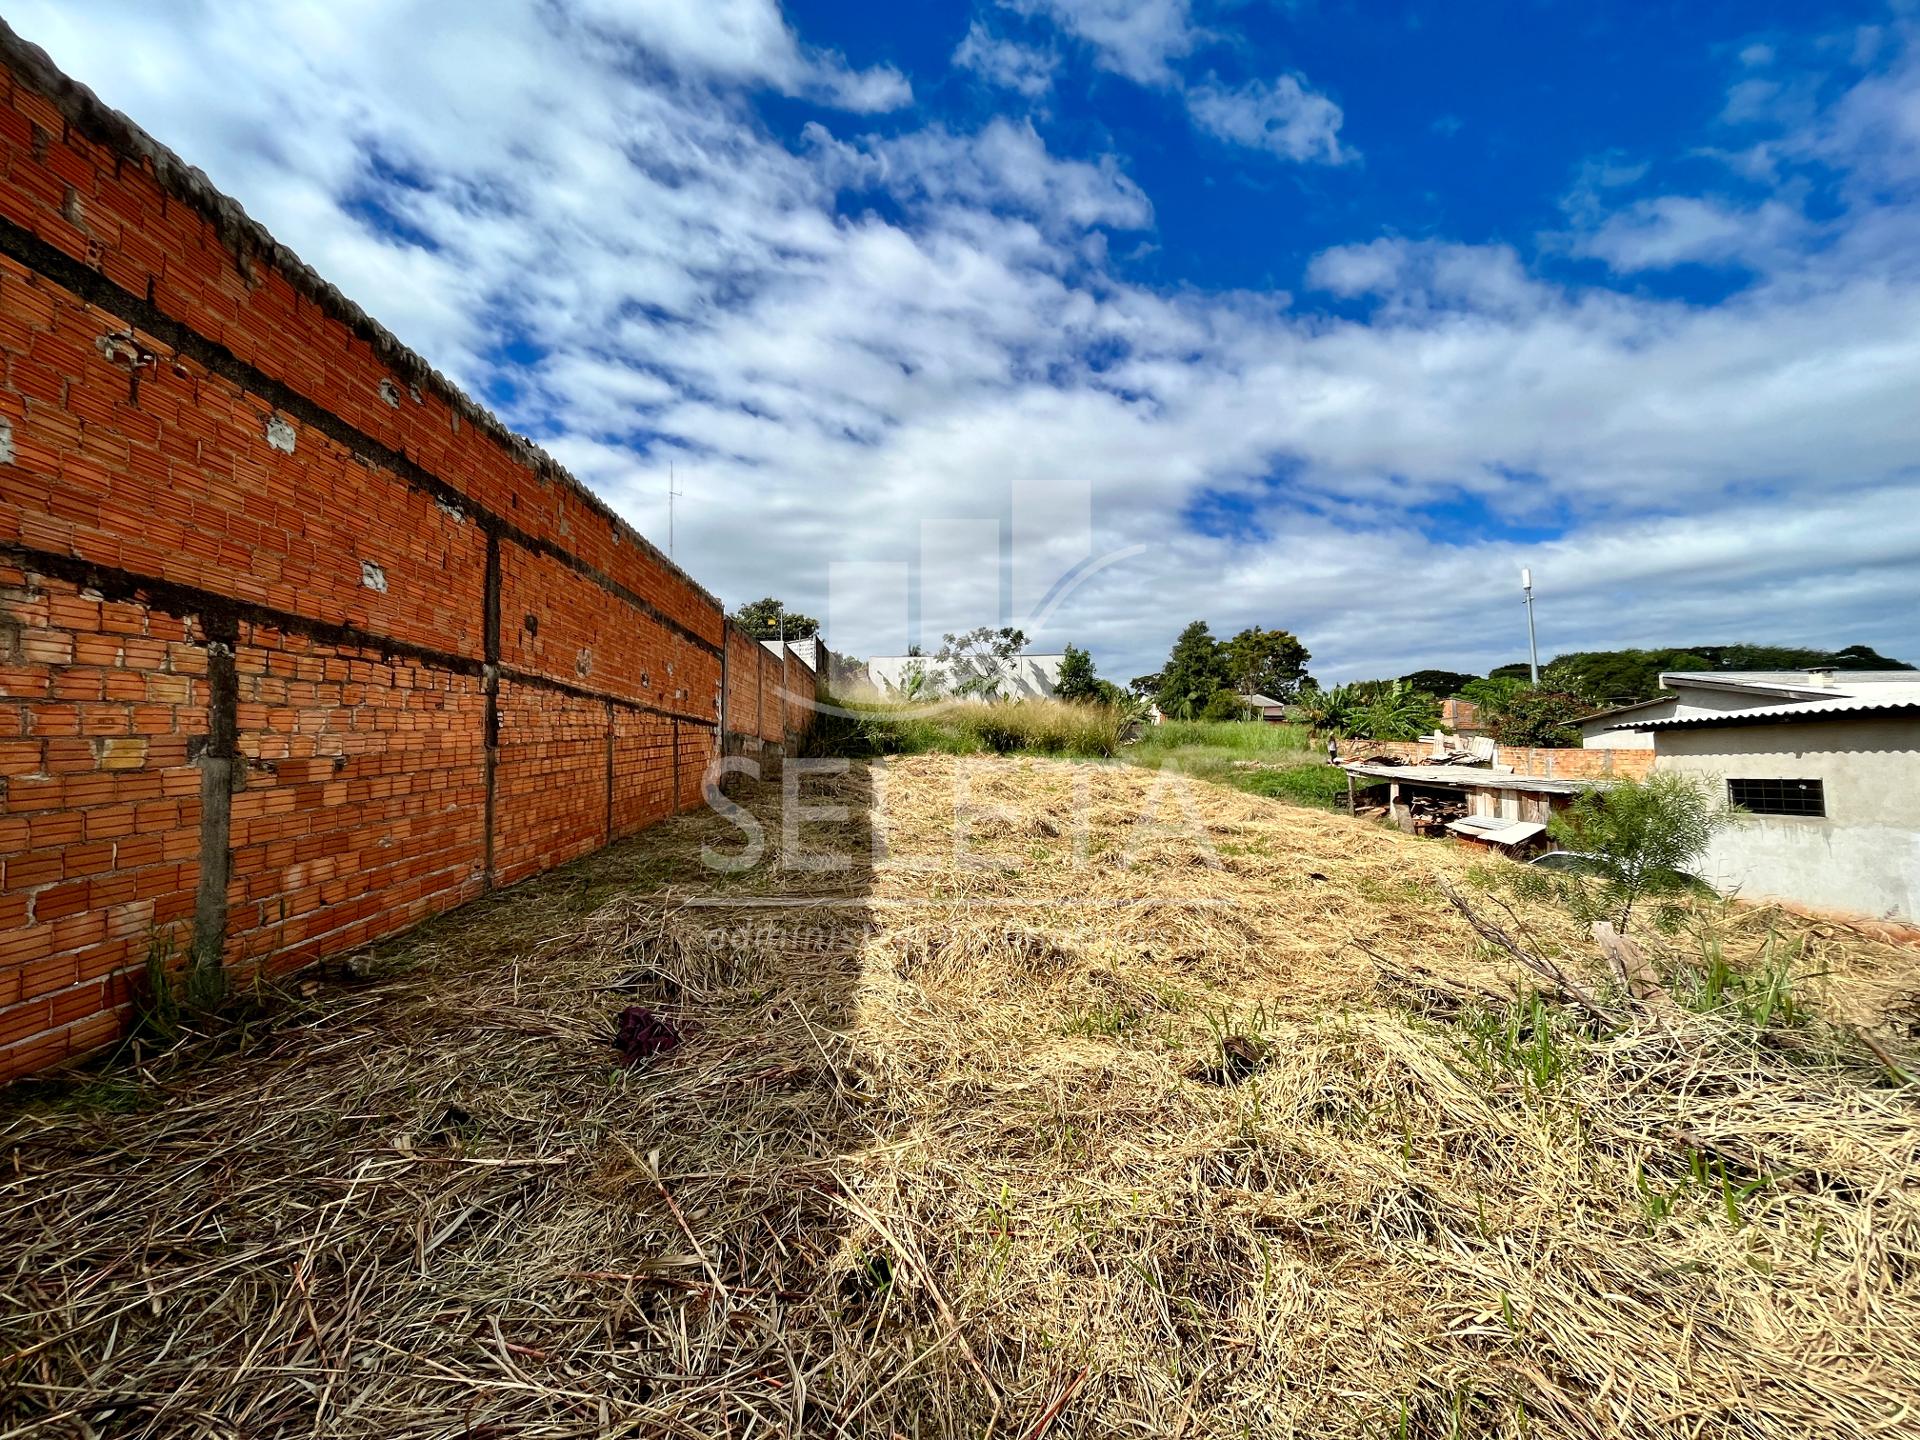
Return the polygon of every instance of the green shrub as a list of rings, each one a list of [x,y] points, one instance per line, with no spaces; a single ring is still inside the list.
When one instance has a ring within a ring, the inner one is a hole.
[[[1489,724],[1495,739],[1504,746],[1578,747],[1583,737],[1575,722],[1593,713],[1596,707],[1576,694],[1555,689],[1524,687],[1513,694],[1489,712]]]
[[[1230,690],[1222,690],[1215,693],[1202,708],[1198,718],[1204,722],[1233,722],[1248,719],[1249,707],[1240,695]]]
[[[1735,820],[1735,814],[1692,776],[1657,771],[1642,781],[1622,780],[1584,791],[1568,808],[1549,819],[1548,835],[1563,848],[1593,857],[1595,872],[1591,884],[1569,889],[1581,919],[1609,918],[1624,933],[1641,898],[1678,894],[1700,883],[1689,874],[1716,833]]]

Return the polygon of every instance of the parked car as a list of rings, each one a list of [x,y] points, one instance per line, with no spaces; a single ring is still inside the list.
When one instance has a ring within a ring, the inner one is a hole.
[[[1605,865],[1598,857],[1580,852],[1557,850],[1542,853],[1524,862],[1529,865],[1550,871],[1588,875],[1600,875],[1605,873]],[[1714,893],[1711,886],[1699,877],[1684,871],[1669,871],[1664,873],[1672,883],[1673,888],[1708,894]]]
[[[1556,850],[1542,853],[1525,862],[1529,865],[1550,871],[1589,874],[1604,874],[1604,867],[1597,857],[1577,852]]]

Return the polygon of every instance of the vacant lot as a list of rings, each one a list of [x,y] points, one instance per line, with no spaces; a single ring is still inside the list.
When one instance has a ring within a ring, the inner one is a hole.
[[[688,816],[552,877],[494,897],[330,979],[306,982],[265,1018],[54,1093],[12,1097],[0,1146],[0,1431],[119,1435],[1231,1436],[1246,1435],[1896,1436],[1920,1425],[1920,1109],[1906,1083],[1920,969],[1915,953],[1764,910],[1711,908],[1646,941],[1675,998],[1637,1001],[1610,988],[1586,936],[1450,847],[1136,766],[918,756],[806,783],[802,801],[846,813],[806,819],[782,868],[779,786],[744,797],[766,824],[758,864],[721,874],[701,856],[754,858],[739,824]],[[1599,1017],[1520,992],[1532,974],[1468,926],[1443,881],[1517,942],[1592,985]],[[630,1069],[608,1041],[624,1007],[647,1006],[683,1043]]]

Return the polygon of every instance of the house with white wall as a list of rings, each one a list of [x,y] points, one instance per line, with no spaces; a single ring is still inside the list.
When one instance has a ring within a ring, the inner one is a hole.
[[[1717,835],[1700,867],[1702,877],[1730,894],[1920,924],[1920,671],[1673,672],[1660,676],[1669,697],[1592,717],[1582,725],[1590,734],[1635,733],[1654,749],[1654,770],[1695,775],[1745,812],[1740,822]]]

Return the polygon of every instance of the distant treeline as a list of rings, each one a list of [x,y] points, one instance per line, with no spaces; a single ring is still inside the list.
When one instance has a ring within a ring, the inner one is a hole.
[[[1866,645],[1852,645],[1837,650],[1733,643],[1668,649],[1629,649],[1561,654],[1542,667],[1542,685],[1582,696],[1598,704],[1619,705],[1648,699],[1659,693],[1658,677],[1662,672],[1799,670],[1828,667],[1840,670],[1909,670],[1914,665],[1880,654]],[[1430,668],[1401,677],[1410,686],[1445,698],[1456,695],[1479,676]],[[1530,669],[1524,661],[1494,667],[1489,677],[1527,680]]]

